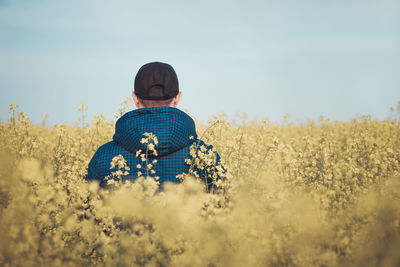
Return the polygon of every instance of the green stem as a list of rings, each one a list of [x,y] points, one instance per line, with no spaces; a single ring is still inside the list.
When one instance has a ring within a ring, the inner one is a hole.
[[[82,125],[82,129],[84,126],[84,112],[83,107],[81,111],[82,113],[82,121],[81,119]]]
[[[147,143],[146,150],[146,179],[149,175],[148,174],[148,145]]]
[[[209,130],[215,125],[221,121],[217,120],[212,124],[203,132],[199,138],[197,138],[196,148],[195,155],[197,158],[197,153],[199,148],[199,144],[201,139],[205,134],[208,130]],[[188,174],[191,174],[193,172],[195,159],[192,156],[191,164],[189,168]],[[205,175],[204,179],[206,188],[207,193],[208,191],[208,184],[207,179],[206,170],[204,170],[204,175]],[[215,168],[215,165],[214,166]]]
[[[219,120],[216,121],[212,124],[205,130],[203,132],[200,137],[197,138],[196,149],[196,150],[195,154],[197,155],[198,150],[200,141],[203,136],[204,136],[206,132],[212,128],[212,127],[218,123],[219,123]],[[194,164],[193,166],[194,162],[194,161],[192,158],[191,165],[189,168],[189,174],[190,174],[192,170],[193,172]]]

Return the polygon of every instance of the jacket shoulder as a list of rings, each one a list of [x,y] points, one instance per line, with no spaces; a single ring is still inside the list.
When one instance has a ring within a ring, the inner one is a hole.
[[[125,154],[126,150],[113,141],[104,144],[97,149],[88,165],[88,172],[85,178],[87,180],[100,180],[106,175],[107,171],[110,167],[110,163],[112,158],[120,154]]]
[[[123,148],[114,141],[110,141],[110,142],[104,144],[100,146],[97,150],[95,154],[103,155],[116,153],[118,152],[125,151],[125,149]]]
[[[95,154],[94,154],[93,158],[96,158],[96,161],[101,163],[108,166],[104,166],[108,168],[109,168],[111,160],[116,156],[120,154],[124,156],[125,157],[131,153],[114,141],[111,141],[99,147]]]

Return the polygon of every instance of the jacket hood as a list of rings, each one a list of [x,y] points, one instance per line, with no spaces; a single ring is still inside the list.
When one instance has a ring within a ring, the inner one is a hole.
[[[122,147],[131,153],[135,154],[139,150],[146,151],[147,144],[143,144],[140,142],[145,133],[151,133],[157,136],[158,142],[156,149],[158,156],[166,155],[174,152],[192,144],[197,138],[194,121],[187,114],[176,108],[170,107],[157,107],[155,108],[146,108],[138,109],[128,112],[117,120],[115,132],[113,140]]]

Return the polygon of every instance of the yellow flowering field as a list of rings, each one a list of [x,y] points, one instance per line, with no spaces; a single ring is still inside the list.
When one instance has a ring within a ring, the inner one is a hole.
[[[80,105],[81,119],[73,126],[62,124],[51,127],[44,123],[40,125],[32,124],[27,114],[19,111],[16,105],[10,105],[10,120],[0,124],[0,266],[7,266],[400,266],[400,112],[394,112],[393,117],[386,120],[372,120],[369,116],[360,117],[349,122],[334,122],[324,119],[295,124],[288,122],[272,123],[267,120],[232,123],[223,116],[212,118],[208,125],[197,125],[199,135],[206,143],[213,144],[228,172],[218,191],[212,194],[204,192],[204,186],[194,178],[186,177],[182,184],[169,186],[162,192],[157,192],[157,181],[140,177],[135,183],[118,184],[113,190],[100,189],[96,183],[88,183],[83,180],[88,162],[98,147],[113,137],[115,121],[108,121],[101,115],[85,122],[86,105]],[[113,166],[123,164],[123,159],[117,159]]]

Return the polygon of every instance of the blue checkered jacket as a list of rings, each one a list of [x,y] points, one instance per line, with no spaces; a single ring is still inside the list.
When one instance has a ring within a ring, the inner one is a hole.
[[[151,133],[158,137],[158,145],[156,146],[157,156],[149,153],[149,163],[155,159],[158,161],[151,166],[155,173],[148,172],[148,176],[159,177],[160,188],[166,182],[179,183],[181,180],[176,176],[185,173],[189,173],[189,169],[193,168],[185,159],[192,159],[190,152],[190,146],[194,144],[197,148],[203,145],[207,148],[207,151],[211,151],[212,146],[206,146],[202,141],[197,139],[194,121],[188,115],[177,108],[169,107],[157,107],[155,108],[144,108],[131,111],[123,115],[116,123],[115,133],[112,141],[101,146],[96,152],[90,162],[88,168],[88,172],[85,178],[87,181],[98,180],[101,186],[106,186],[106,177],[110,176],[116,169],[110,169],[110,163],[115,156],[122,155],[126,161],[129,174],[122,177],[122,179],[134,181],[140,174],[146,175],[146,165],[137,154],[138,151],[145,152],[148,144],[140,141],[145,137],[144,133]],[[208,183],[208,190],[212,183],[212,178],[215,168],[203,168],[205,169],[194,168],[194,170],[204,182]],[[219,154],[215,153],[216,160],[215,165],[220,164]]]

